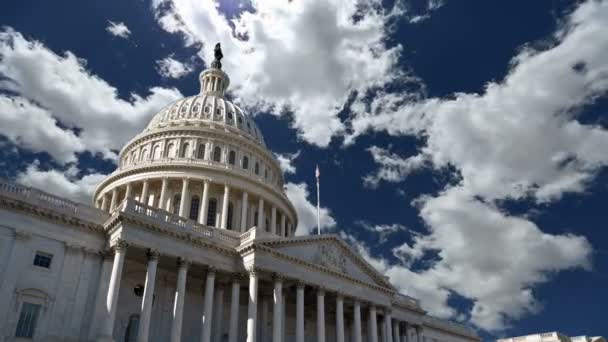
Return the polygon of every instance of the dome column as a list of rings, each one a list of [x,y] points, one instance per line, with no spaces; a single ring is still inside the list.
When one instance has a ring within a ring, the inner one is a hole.
[[[167,193],[168,181],[167,177],[163,177],[162,179],[160,196],[158,205],[160,209],[165,210],[166,210],[166,199]]]
[[[183,178],[182,183],[182,189],[180,203],[179,212],[179,216],[184,217],[188,216],[187,215],[187,206],[189,194],[189,178]]]
[[[124,200],[126,200],[132,196],[132,185],[131,183],[127,183],[125,193]]]
[[[272,226],[270,227],[272,234],[277,234],[276,224],[277,218],[277,211],[275,206],[273,204],[271,211],[271,220],[270,224]]]
[[[260,197],[259,199],[258,208],[258,219],[256,224],[258,229],[265,229],[263,228],[264,220],[264,199]]]
[[[222,229],[227,229],[227,225],[229,210],[229,195],[230,189],[228,185],[224,185],[224,191],[222,207],[221,226]]]
[[[248,193],[245,191],[243,191],[242,197],[241,218],[241,232],[245,232],[247,229],[248,199]]]
[[[107,195],[104,193],[102,196],[101,210],[106,211],[108,211],[108,202]]]
[[[111,193],[110,210],[108,211],[113,212],[116,208],[117,201],[118,199],[118,190],[117,188],[113,188]]]
[[[281,229],[280,234],[283,238],[284,237],[287,235],[285,234],[286,228],[286,217],[284,213],[281,216]]]
[[[207,220],[208,200],[209,185],[209,181],[204,179],[203,184],[203,192],[201,202],[201,209],[199,213],[199,217],[198,220],[199,224],[205,225]]]
[[[147,179],[143,181],[142,189],[140,197],[140,202],[147,206],[148,202],[149,184],[149,182]]]

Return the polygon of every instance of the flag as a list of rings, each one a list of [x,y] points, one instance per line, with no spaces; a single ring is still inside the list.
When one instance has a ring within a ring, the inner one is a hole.
[[[316,166],[315,175],[317,179],[320,177],[320,173],[318,165]]]

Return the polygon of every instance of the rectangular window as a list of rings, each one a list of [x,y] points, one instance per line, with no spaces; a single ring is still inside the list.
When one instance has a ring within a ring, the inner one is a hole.
[[[22,305],[22,307],[17,326],[15,337],[29,338],[33,338],[38,317],[41,306],[37,304],[33,304],[25,302]]]
[[[50,254],[37,251],[35,257],[33,264],[36,266],[47,268],[50,268],[51,263],[52,259],[53,256]]]

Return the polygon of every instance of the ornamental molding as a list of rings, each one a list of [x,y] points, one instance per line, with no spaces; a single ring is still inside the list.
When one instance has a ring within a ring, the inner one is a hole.
[[[354,284],[372,289],[373,290],[378,291],[391,296],[396,292],[391,288],[384,287],[366,282],[330,268],[303,260],[286,254],[260,243],[253,242],[239,249],[238,250],[242,256],[257,252],[261,252],[269,254],[277,258],[317,272],[321,272],[341,279]],[[339,289],[331,289],[332,292],[339,292]],[[311,286],[321,286],[318,284],[314,284],[310,283]]]
[[[368,263],[364,259],[342,240],[337,235],[331,234],[323,235],[300,237],[295,237],[284,239],[270,240],[261,242],[262,244],[275,247],[280,246],[310,245],[313,242],[333,242],[335,246],[339,248],[343,254],[347,256],[355,265],[359,266],[362,271],[368,276],[386,287],[391,289],[393,293],[396,292],[391,283],[389,282]]]

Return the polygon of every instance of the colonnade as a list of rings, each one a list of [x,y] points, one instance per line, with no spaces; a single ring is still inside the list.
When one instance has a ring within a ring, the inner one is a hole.
[[[356,298],[350,298],[352,303],[351,342],[363,342],[362,323],[362,306],[366,304],[368,312],[368,325],[366,334],[369,342],[423,342],[422,326],[391,318],[391,308],[378,308],[372,303],[362,301]],[[258,299],[259,271],[254,268],[248,270],[246,275],[234,273],[230,286],[230,293],[228,342],[236,342],[239,335],[239,306],[240,292],[244,278],[248,278],[248,295],[246,333],[246,342],[256,342],[258,319]],[[99,340],[111,339],[113,331],[122,272],[127,249],[126,241],[118,241],[113,248],[115,252],[108,286],[106,302],[107,314],[103,317],[98,333]],[[312,290],[316,295],[316,341],[325,342],[327,337],[325,328],[326,322],[326,289],[298,282],[296,286],[296,319],[295,342],[304,342],[305,334],[305,291]],[[213,268],[207,267],[201,322],[200,342],[211,342],[212,331],[222,324],[222,314],[214,314],[214,310],[224,310],[223,291],[219,296],[216,292],[224,289],[216,289],[216,279],[217,271]],[[160,254],[152,250],[147,251],[148,260],[144,292],[142,300],[137,342],[144,342],[148,341],[156,274]],[[177,269],[177,279],[170,334],[172,342],[180,342],[183,320],[183,315],[187,276],[190,264],[188,260],[178,258]],[[285,279],[275,273],[272,279],[273,284],[272,309],[272,342],[283,342],[285,337],[285,301],[288,299],[284,292]],[[336,342],[345,342],[345,296],[340,293],[335,293],[335,334]],[[262,308],[262,325],[266,326],[268,305]],[[416,332],[415,338],[411,340],[407,334],[413,327]],[[378,330],[378,313],[383,316]]]
[[[251,198],[250,193],[242,189],[235,189],[226,184],[214,184],[208,180],[200,180],[192,178],[174,178],[162,177],[133,182],[116,187],[100,196],[100,200],[96,201],[96,206],[102,210],[113,212],[122,200],[131,197],[135,197],[145,205],[172,212],[182,217],[193,219],[200,224],[213,226],[217,228],[234,230],[244,232],[253,226],[261,227],[266,231],[282,236],[292,236],[294,232],[292,220],[274,204],[258,195],[256,199]],[[211,186],[219,186],[223,188],[221,198],[211,197]],[[181,191],[170,191],[169,182],[181,182]],[[136,194],[135,187],[139,188]],[[174,202],[179,198],[179,203]]]

